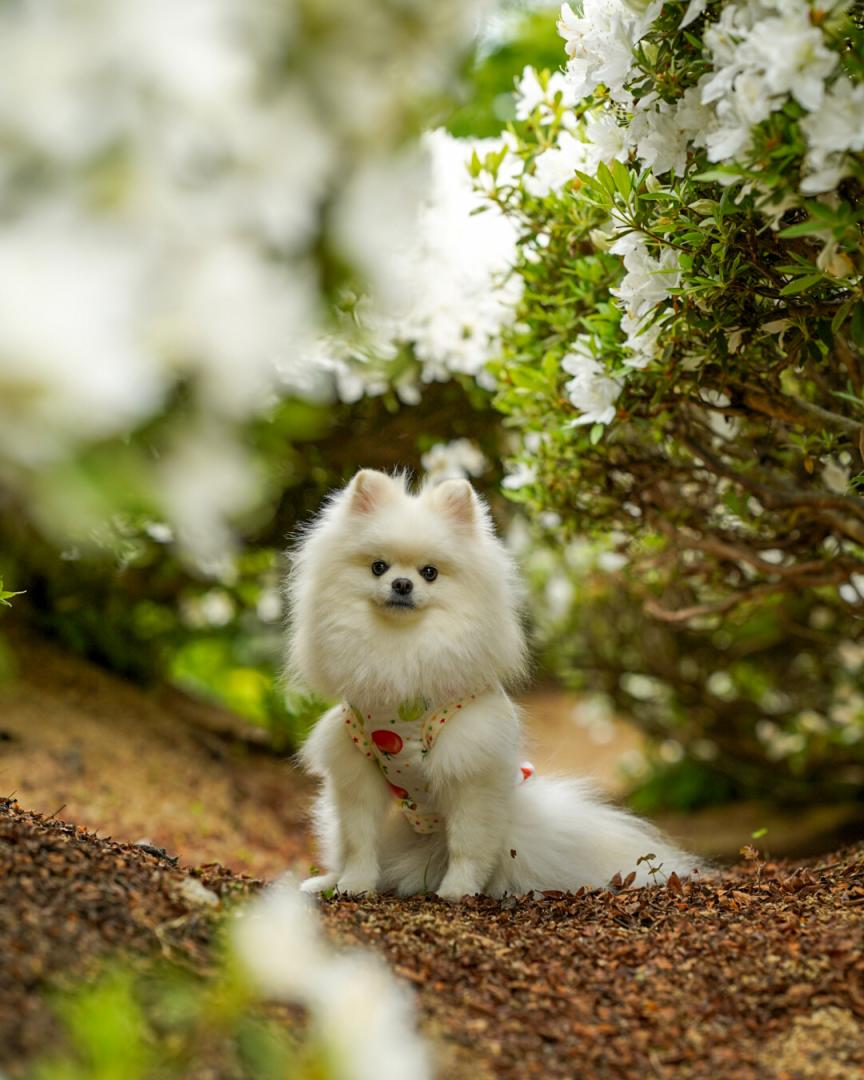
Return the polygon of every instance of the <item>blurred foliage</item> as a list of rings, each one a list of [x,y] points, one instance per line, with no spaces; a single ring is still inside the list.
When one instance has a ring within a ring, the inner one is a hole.
[[[235,556],[213,566],[194,563],[181,554],[170,529],[153,514],[159,498],[144,498],[138,458],[159,459],[162,447],[181,431],[190,408],[181,387],[171,409],[139,428],[126,443],[94,441],[73,459],[42,473],[40,505],[49,505],[63,521],[111,519],[112,524],[60,549],[9,491],[0,492],[0,571],[28,590],[14,613],[73,650],[136,681],[147,683],[167,676],[180,687],[224,705],[269,728],[277,746],[293,751],[323,704],[281,684],[282,622],[281,581],[287,564],[282,552],[300,523],[316,513],[327,493],[346,482],[358,467],[405,468],[422,474],[421,456],[436,444],[469,437],[493,464],[477,485],[502,508],[506,506],[497,494],[504,437],[488,393],[467,377],[426,386],[421,403],[407,407],[392,390],[351,404],[281,400],[269,414],[247,422],[243,448],[251,453],[263,495],[251,510],[234,516],[239,543]],[[516,33],[469,63],[463,81],[465,103],[450,119],[460,134],[483,135],[499,130],[503,120],[494,118],[494,100],[510,102],[513,82],[525,62],[547,64],[558,48],[553,17],[536,12],[519,15],[509,12]],[[408,352],[394,362],[393,385],[416,364]]]
[[[477,485],[498,502],[502,431],[488,394],[469,379],[429,385],[420,403],[406,408],[392,392],[348,405],[318,406],[287,400],[250,428],[248,440],[271,495],[266,512],[258,511],[237,522],[243,543],[231,558],[212,566],[191,564],[178,552],[168,527],[141,514],[116,515],[113,530],[94,537],[95,547],[84,551],[72,546],[59,552],[23,514],[0,515],[0,571],[6,580],[26,583],[26,595],[17,599],[14,613],[74,651],[139,682],[150,683],[167,676],[181,688],[224,705],[269,728],[276,746],[292,752],[324,704],[280,682],[284,614],[280,587],[288,563],[283,551],[300,525],[315,513],[328,493],[346,482],[360,466],[389,469],[400,465],[422,475],[421,456],[435,444],[470,437],[493,463]]]
[[[310,1039],[302,1039],[284,1023],[286,1010],[263,1009],[237,967],[224,959],[211,977],[203,979],[176,965],[162,963],[141,971],[122,965],[106,971],[98,980],[57,998],[57,1010],[63,1025],[66,1048],[45,1055],[25,1072],[26,1080],[191,1080],[215,1075],[246,1080],[325,1080],[333,1075],[324,1050]]]
[[[524,558],[535,598],[536,641],[545,670],[578,691],[601,695],[609,713],[633,718],[650,739],[646,758],[633,771],[632,807],[640,811],[679,810],[742,798],[766,798],[786,803],[856,799],[864,786],[864,643],[850,632],[847,608],[833,588],[790,592],[738,607],[724,616],[692,625],[668,624],[646,613],[644,569],[629,563],[602,538],[561,544],[557,528],[529,541]],[[688,588],[684,580],[667,585],[667,596],[672,602]]]
[[[0,605],[7,607],[11,607],[10,601],[13,596],[20,595],[20,592],[11,591],[4,589],[3,579],[0,577]]]
[[[488,52],[483,52],[474,58],[466,76],[466,101],[449,116],[446,126],[455,137],[487,138],[497,136],[515,115],[513,94],[514,82],[521,74],[526,65],[532,65],[539,70],[546,69],[554,70],[562,66],[561,40],[556,29],[557,8],[546,9],[511,15],[514,21],[512,36],[491,46]]]

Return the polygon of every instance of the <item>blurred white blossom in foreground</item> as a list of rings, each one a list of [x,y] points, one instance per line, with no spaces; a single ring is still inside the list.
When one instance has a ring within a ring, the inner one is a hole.
[[[320,1045],[335,1080],[427,1080],[431,1071],[424,1045],[416,1031],[413,1003],[408,990],[400,986],[380,959],[357,951],[339,953],[322,938],[311,900],[304,897],[293,882],[283,878],[242,909],[232,933],[235,950],[255,987],[266,998],[303,1005],[309,1012],[310,1038]]]
[[[387,311],[407,270],[393,254],[416,207],[422,177],[406,139],[415,128],[417,108],[446,89],[486,0],[443,0],[431,7],[411,0],[370,0],[347,6],[334,0],[197,0],[118,3],[113,0],[44,0],[0,5],[0,140],[4,148],[0,171],[0,485],[47,527],[62,534],[76,520],[82,534],[110,514],[133,476],[137,495],[163,511],[188,549],[215,548],[231,537],[224,521],[255,497],[255,481],[236,482],[248,465],[235,433],[237,424],[273,404],[293,359],[305,354],[322,329],[321,250],[339,255],[360,272]],[[157,417],[177,414],[180,401],[183,429],[137,455],[133,469],[74,510],[69,474],[61,486],[71,511],[58,517],[56,491],[41,504],[45,476],[102,439],[120,439]],[[181,454],[183,478],[166,486],[175,453]]]

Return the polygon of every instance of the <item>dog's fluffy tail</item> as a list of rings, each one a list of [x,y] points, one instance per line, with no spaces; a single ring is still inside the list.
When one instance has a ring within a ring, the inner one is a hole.
[[[581,887],[607,887],[618,873],[623,881],[633,871],[636,885],[664,883],[673,871],[680,877],[710,869],[706,862],[679,849],[650,824],[605,802],[586,781],[551,777],[535,777],[516,787],[510,807],[510,828],[483,893],[493,896],[523,895],[535,890],[574,891]],[[445,834],[417,835],[399,814],[393,820],[385,848],[382,889],[395,891],[403,896],[437,890],[448,866]]]
[[[633,871],[636,885],[664,882],[673,870],[680,878],[705,869],[700,860],[678,848],[652,825],[622,810],[604,802],[584,780],[538,776],[519,786],[514,794],[512,825],[507,843],[488,887],[490,895],[524,894],[532,890],[574,890],[580,887],[605,887],[618,873],[623,880]]]

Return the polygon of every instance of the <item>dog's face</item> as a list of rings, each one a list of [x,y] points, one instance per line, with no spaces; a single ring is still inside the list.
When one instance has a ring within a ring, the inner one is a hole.
[[[460,666],[499,672],[521,665],[523,648],[513,565],[494,533],[487,512],[467,481],[451,480],[411,495],[403,481],[372,470],[362,470],[333,502],[310,533],[295,566],[292,589],[294,667],[309,681],[344,692],[351,678],[389,671],[388,682],[404,681],[406,688],[457,677]]]
[[[476,574],[466,573],[466,563],[471,567],[470,549],[477,524],[473,492],[467,482],[453,481],[415,497],[407,494],[400,483],[381,473],[365,470],[357,475],[348,490],[345,523],[338,542],[331,547],[332,571],[347,606],[366,607],[386,626],[409,628],[428,616],[437,622],[439,617],[466,618],[469,607],[477,602],[471,587]]]

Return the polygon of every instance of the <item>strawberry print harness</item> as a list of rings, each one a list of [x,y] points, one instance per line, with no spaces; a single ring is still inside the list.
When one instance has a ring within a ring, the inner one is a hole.
[[[476,693],[440,708],[434,708],[425,699],[399,704],[396,714],[364,712],[347,702],[341,706],[345,728],[358,750],[377,764],[401,810],[415,831],[422,834],[434,833],[441,828],[442,819],[434,804],[424,760],[446,724],[456,718],[461,710],[476,699]],[[533,766],[526,762],[520,768],[518,781],[527,780],[534,772]]]

